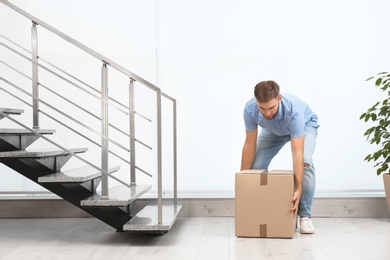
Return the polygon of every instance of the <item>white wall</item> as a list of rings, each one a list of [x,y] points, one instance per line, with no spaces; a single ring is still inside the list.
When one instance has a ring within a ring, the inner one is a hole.
[[[358,120],[360,114],[381,95],[365,79],[379,72],[389,69],[390,59],[389,45],[390,37],[387,33],[389,1],[244,1],[208,0],[192,1],[171,1],[159,2],[158,74],[160,87],[176,94],[179,101],[180,188],[187,190],[233,190],[234,174],[240,167],[241,150],[244,139],[244,128],[242,114],[244,104],[252,95],[253,86],[261,80],[274,79],[279,83],[283,91],[294,93],[309,103],[319,116],[321,126],[319,130],[318,142],[314,158],[318,176],[317,190],[348,189],[382,189],[382,180],[376,176],[374,170],[363,159],[372,148],[366,143],[362,133],[367,126]],[[270,168],[291,168],[289,146],[273,162]]]
[[[178,157],[179,187],[181,191],[214,192],[234,192],[234,174],[240,167],[241,151],[245,133],[242,116],[243,104],[251,97],[254,85],[261,80],[274,79],[279,83],[283,91],[295,94],[308,102],[319,115],[320,127],[314,159],[317,172],[317,190],[359,190],[382,189],[382,180],[376,176],[370,164],[362,161],[366,154],[374,149],[366,143],[363,133],[367,126],[359,120],[359,115],[382,95],[364,80],[380,71],[388,70],[390,57],[390,37],[387,33],[387,11],[390,7],[390,2],[383,0],[359,1],[254,1],[220,0],[176,1],[172,0],[156,1],[85,1],[28,1],[16,0],[12,2],[136,73],[154,83],[178,100]],[[272,163],[271,168],[291,168],[291,156],[287,145]],[[5,7],[1,6],[0,12],[4,12]]]

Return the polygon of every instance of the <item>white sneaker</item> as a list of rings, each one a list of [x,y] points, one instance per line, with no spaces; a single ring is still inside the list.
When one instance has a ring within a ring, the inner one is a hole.
[[[313,234],[315,231],[315,229],[312,223],[311,218],[307,217],[301,217],[300,220],[300,233],[303,234]]]

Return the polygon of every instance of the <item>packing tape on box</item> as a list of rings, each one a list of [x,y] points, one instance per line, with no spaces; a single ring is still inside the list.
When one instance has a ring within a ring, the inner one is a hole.
[[[268,175],[267,173],[263,173],[261,174],[260,175],[260,186],[264,186],[268,185]]]
[[[260,233],[259,237],[262,238],[266,238],[267,236],[267,224],[260,224],[259,227]]]
[[[260,234],[259,235],[260,238],[266,238],[267,236],[267,224],[260,224],[259,227]],[[268,185],[268,175],[267,173],[263,173],[261,174],[260,175],[260,186],[264,186]]]

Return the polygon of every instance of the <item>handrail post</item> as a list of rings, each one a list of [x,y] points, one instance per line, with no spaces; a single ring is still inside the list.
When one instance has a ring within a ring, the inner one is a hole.
[[[101,149],[101,168],[105,173],[102,172],[101,180],[102,182],[101,195],[102,199],[109,199],[108,188],[108,174],[104,174],[108,172],[108,98],[109,100],[108,93],[108,73],[107,64],[104,62],[101,71],[101,128],[102,136],[101,140],[102,144]]]
[[[173,158],[174,178],[174,203],[176,206],[177,202],[177,115],[176,100],[173,100]]]
[[[34,22],[32,22],[31,33],[31,37],[32,59],[32,93],[33,97],[36,97],[32,99],[33,105],[33,129],[39,129],[39,119],[38,114],[39,108],[38,97],[39,99],[38,82],[38,41],[37,24]]]
[[[162,225],[162,124],[161,101],[162,95],[161,90],[157,90],[157,170],[158,178],[157,183],[158,181],[158,223]]]
[[[134,90],[134,80],[130,78],[129,89],[129,121],[130,141],[130,185],[132,186],[136,185],[136,173],[135,175],[136,167],[135,144],[135,120],[134,115],[135,117]]]

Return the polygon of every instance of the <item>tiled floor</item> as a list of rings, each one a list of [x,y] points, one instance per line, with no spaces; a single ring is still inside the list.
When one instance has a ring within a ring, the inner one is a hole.
[[[293,239],[277,239],[237,238],[234,234],[234,217],[180,217],[170,231],[162,236],[156,236],[118,232],[100,221],[92,218],[0,219],[0,259],[106,259],[110,260],[125,259],[165,259],[169,260],[178,259],[182,260],[199,259],[338,259],[348,260],[361,259],[390,259],[390,220],[386,218],[317,218],[313,219],[316,229],[316,233],[312,235],[302,235],[297,232]]]

